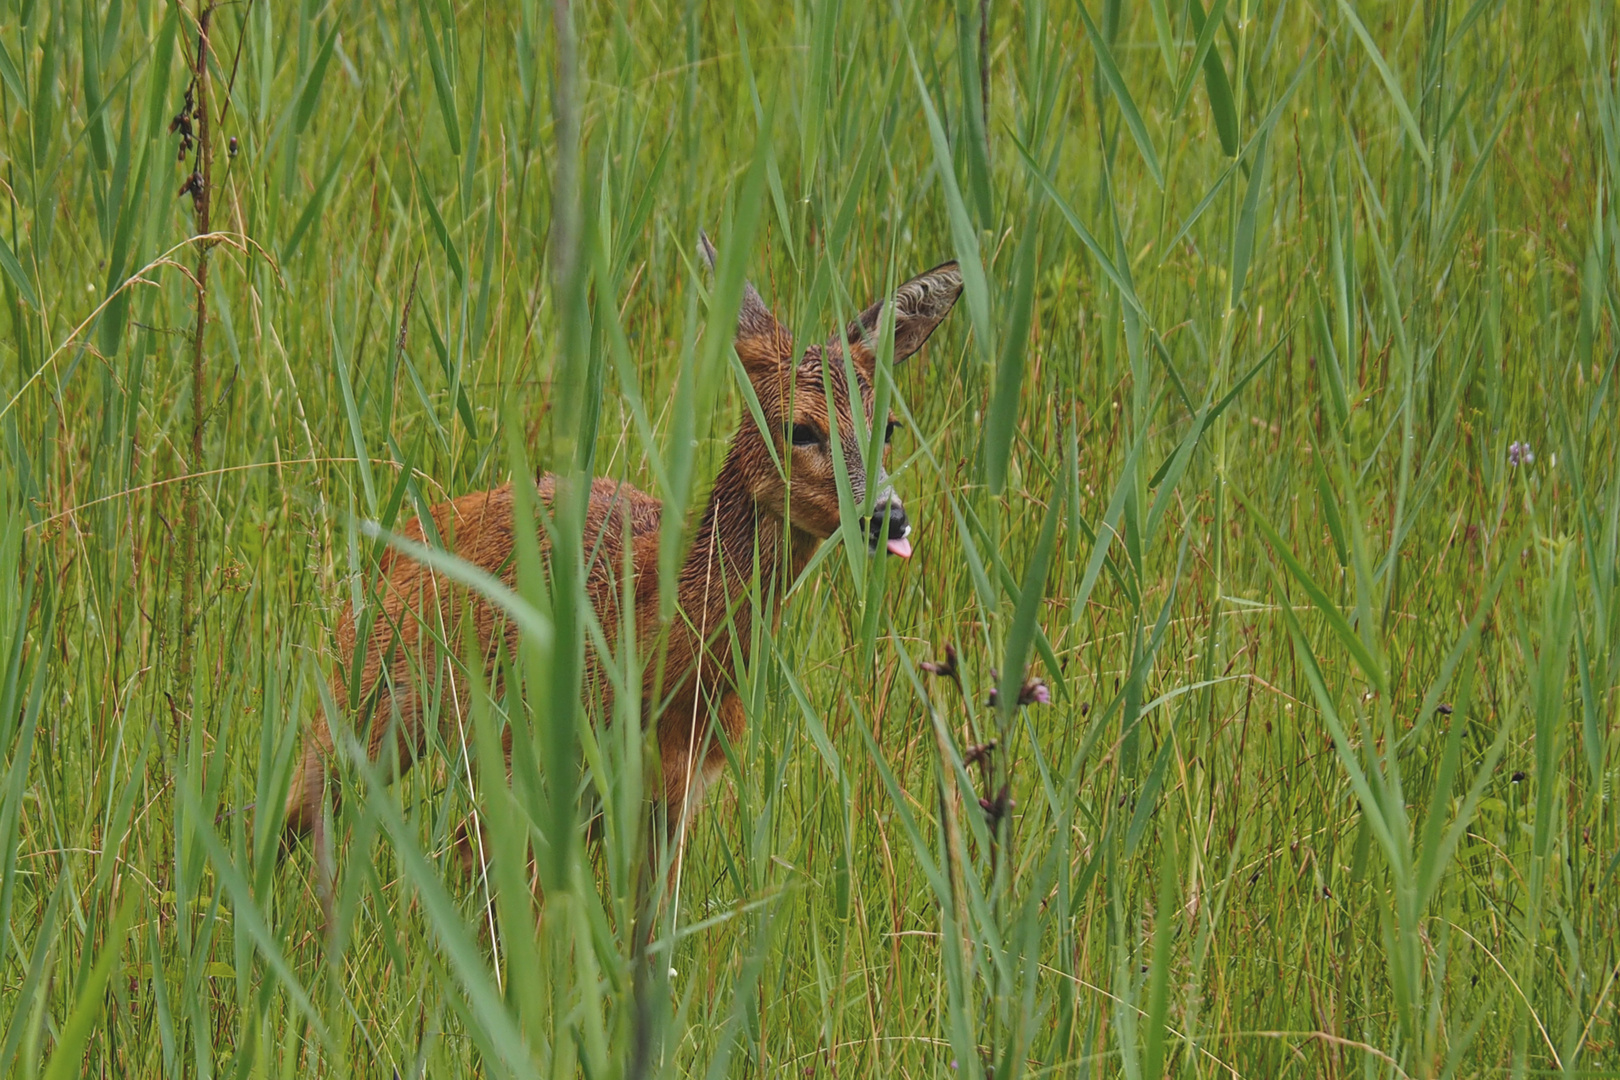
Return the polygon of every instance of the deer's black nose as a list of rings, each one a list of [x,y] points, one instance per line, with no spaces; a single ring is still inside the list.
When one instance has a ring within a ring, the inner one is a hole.
[[[908,517],[900,501],[891,497],[874,508],[874,512],[868,524],[869,549],[874,553],[886,543],[889,550],[904,557],[911,553],[907,538],[911,530]]]

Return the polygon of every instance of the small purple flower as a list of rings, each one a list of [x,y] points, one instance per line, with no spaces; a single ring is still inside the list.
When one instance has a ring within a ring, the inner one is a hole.
[[[1034,704],[1050,704],[1051,696],[1049,688],[1039,676],[1029,676],[1021,686],[1017,700],[1019,707]],[[986,705],[994,707],[999,699],[999,689],[991,688]],[[992,668],[992,678],[999,678],[998,673]]]
[[[919,666],[927,674],[945,676],[960,682],[958,655],[953,645],[947,644],[945,648],[945,659],[941,661],[922,661]]]
[[[1508,448],[1508,462],[1510,466],[1516,467],[1522,464],[1534,464],[1535,458],[1531,445],[1526,442],[1513,441]]]

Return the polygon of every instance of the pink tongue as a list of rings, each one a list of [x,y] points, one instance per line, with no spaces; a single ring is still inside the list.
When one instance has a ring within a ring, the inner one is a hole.
[[[908,539],[904,538],[898,539],[890,539],[887,543],[887,550],[891,553],[902,558],[909,558],[912,553],[912,547]]]

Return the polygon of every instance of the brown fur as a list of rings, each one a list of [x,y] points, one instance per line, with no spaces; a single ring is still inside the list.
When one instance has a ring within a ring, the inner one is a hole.
[[[801,572],[821,541],[840,527],[840,513],[829,439],[818,447],[794,447],[791,432],[796,423],[825,433],[836,418],[854,500],[864,501],[868,482],[859,451],[841,347],[847,343],[866,417],[873,410],[873,339],[884,302],[864,311],[840,340],[809,348],[796,366],[789,337],[749,284],[739,313],[735,348],[762,404],[768,435],[746,418],[723,463],[676,585],[678,611],[669,630],[661,683],[657,664],[645,665],[640,715],[656,723],[664,779],[659,797],[673,833],[723,765],[723,753],[710,728],[715,719],[734,746],[743,735],[745,716],[735,685],[735,640],[746,658],[754,609],[743,597],[755,578],[773,589],[768,619],[779,617],[781,590]],[[363,648],[359,701],[349,702],[347,677],[358,645],[354,611],[346,610],[336,631],[339,662],[331,683],[338,706],[368,721],[368,758],[406,770],[427,745],[425,692],[437,695],[444,736],[459,738],[469,689],[453,658],[439,655],[438,640],[459,644],[466,615],[490,665],[503,643],[511,656],[518,629],[491,604],[405,555],[390,550],[382,559],[380,608]],[[658,639],[660,501],[628,485],[600,478],[592,484],[584,530],[586,591],[610,649],[617,647],[626,533],[630,539],[637,642],[645,647]],[[513,490],[508,484],[432,507],[434,528],[457,555],[511,585],[515,580]],[[952,307],[962,287],[955,263],[948,263],[906,283],[895,295],[895,360],[915,352]],[[293,836],[320,829],[323,795],[332,772],[333,739],[323,716],[316,714],[286,804],[286,827]],[[602,703],[601,716],[612,715],[610,690],[590,649],[584,691]],[[875,504],[899,506],[880,467]],[[536,480],[537,495],[549,508],[556,481],[548,473]],[[425,543],[423,524],[414,519],[400,531],[406,539]],[[784,478],[766,446],[767,437],[790,468]],[[703,253],[712,266],[713,253],[705,237]]]

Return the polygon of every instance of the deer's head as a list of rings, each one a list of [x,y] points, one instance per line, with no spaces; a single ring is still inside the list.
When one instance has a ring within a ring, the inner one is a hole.
[[[737,439],[754,499],[805,533],[824,539],[836,532],[841,522],[836,458],[842,457],[853,506],[864,507],[870,490],[872,511],[864,523],[873,552],[883,546],[903,558],[911,553],[909,519],[884,467],[888,442],[898,423],[892,414],[874,418],[878,338],[887,306],[893,304],[894,336],[893,362],[898,364],[916,353],[955,304],[963,286],[957,262],[940,265],[902,284],[891,299],[878,299],[851,322],[845,332],[806,348],[797,361],[791,336],[768,309],[752,283],[746,283],[737,323],[734,347],[759,401],[765,422],[764,432],[746,415]],[[868,464],[862,450],[874,425],[880,426],[884,449]],[[706,236],[699,238],[703,256],[712,268],[715,251]],[[776,450],[775,458],[766,448],[766,439]]]

